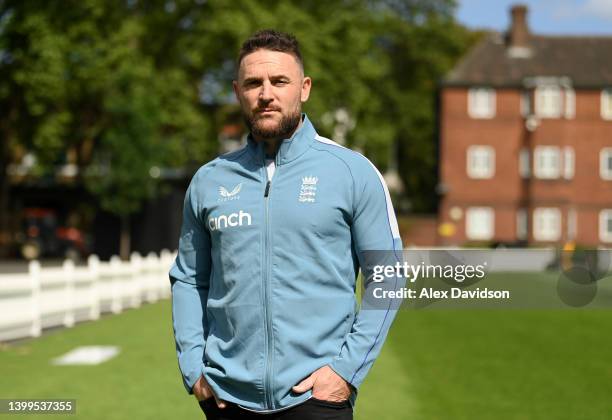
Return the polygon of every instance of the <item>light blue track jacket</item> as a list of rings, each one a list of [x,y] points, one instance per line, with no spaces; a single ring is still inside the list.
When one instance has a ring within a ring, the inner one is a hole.
[[[290,388],[326,364],[357,389],[377,356],[396,312],[392,309],[358,311],[355,290],[362,252],[369,250],[401,250],[402,244],[388,191],[379,172],[364,156],[317,135],[308,118],[304,116],[302,125],[291,138],[283,141],[275,158],[276,170],[272,180],[268,180],[263,147],[250,138],[245,148],[219,157],[201,167],[194,176],[186,193],[178,255],[171,271],[173,324],[180,370],[188,392],[203,373],[218,397],[252,410],[265,412],[282,409],[305,401],[312,393],[294,394]]]

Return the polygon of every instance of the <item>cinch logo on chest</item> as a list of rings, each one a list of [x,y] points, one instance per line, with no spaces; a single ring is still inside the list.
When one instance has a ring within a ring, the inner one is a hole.
[[[235,227],[246,225],[248,226],[252,224],[252,219],[250,213],[239,210],[241,211],[226,215],[222,215],[215,217],[211,216],[208,220],[208,225],[210,230],[212,231]]]

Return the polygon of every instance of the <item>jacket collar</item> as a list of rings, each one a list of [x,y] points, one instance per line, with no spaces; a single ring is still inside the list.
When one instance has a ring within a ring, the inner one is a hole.
[[[282,140],[275,159],[276,166],[286,164],[296,159],[309,149],[317,134],[312,124],[306,115],[302,113],[302,123],[300,127],[290,138]],[[250,133],[247,139],[248,148],[262,164],[265,162],[264,142],[257,143],[252,137]]]

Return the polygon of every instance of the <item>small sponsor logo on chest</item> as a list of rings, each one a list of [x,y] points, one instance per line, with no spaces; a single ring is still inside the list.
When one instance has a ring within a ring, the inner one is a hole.
[[[318,177],[314,176],[306,176],[302,178],[302,182],[298,198],[298,201],[302,203],[314,203],[316,200],[317,185],[318,181]]]
[[[219,196],[218,201],[220,202],[237,200],[240,198],[239,194],[241,190],[242,186],[242,183],[240,183],[237,185],[230,191],[223,186],[219,186]]]

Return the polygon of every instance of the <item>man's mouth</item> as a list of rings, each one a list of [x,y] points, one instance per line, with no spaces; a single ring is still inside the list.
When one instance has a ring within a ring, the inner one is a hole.
[[[279,110],[275,108],[265,108],[257,111],[258,114],[263,114],[275,112],[279,112]]]

